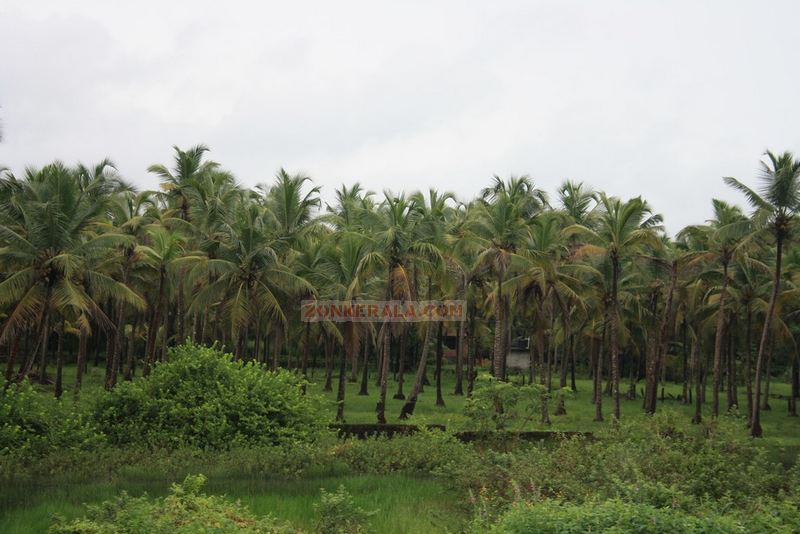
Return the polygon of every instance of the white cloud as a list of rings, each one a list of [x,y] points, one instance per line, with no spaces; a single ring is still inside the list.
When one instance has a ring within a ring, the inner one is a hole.
[[[721,176],[731,174],[750,181],[764,148],[800,150],[799,111],[793,106],[800,84],[794,64],[795,21],[800,10],[795,3],[720,2],[640,3],[618,2],[295,2],[17,2],[0,5],[0,101],[5,139],[0,145],[0,163],[15,169],[56,159],[91,161],[110,155],[130,179],[146,188],[156,183],[145,171],[148,163],[169,161],[172,145],[210,144],[214,156],[249,186],[268,179],[279,166],[309,172],[329,193],[343,181],[358,180],[372,190],[439,187],[469,198],[485,185],[492,174],[530,174],[551,192],[566,177],[585,181],[616,195],[644,195],[666,218],[671,231],[709,216],[711,196],[738,199],[722,187]]]

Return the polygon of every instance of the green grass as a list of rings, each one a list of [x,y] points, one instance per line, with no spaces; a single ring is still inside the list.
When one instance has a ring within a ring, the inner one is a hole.
[[[612,406],[610,397],[603,396],[603,414],[606,422],[595,422],[595,405],[591,402],[592,382],[588,379],[578,379],[577,392],[566,401],[567,415],[554,416],[554,405],[550,412],[552,424],[548,427],[540,424],[538,418],[514,430],[547,429],[569,431],[597,431],[610,423]],[[436,394],[434,385],[426,386],[418,400],[414,417],[407,422],[460,425],[464,423],[463,410],[466,397],[453,395],[454,385],[454,370],[450,366],[443,372],[443,394],[446,406],[438,408],[435,404]],[[772,410],[762,412],[762,424],[764,431],[764,444],[775,447],[787,446],[800,450],[800,417],[788,417],[786,401],[773,398],[770,402]],[[369,396],[357,396],[361,384],[348,383],[345,399],[345,420],[350,423],[376,423],[375,407],[378,393],[378,389],[371,378],[369,385]],[[678,397],[682,390],[682,385],[667,383],[664,387],[668,397],[657,405],[657,410],[675,410],[688,421],[694,414],[694,405],[684,405],[668,396]],[[625,382],[621,387],[621,418],[644,417],[641,394],[634,401],[623,398],[628,386]],[[316,370],[312,380],[313,384],[309,391],[321,393],[329,402],[331,420],[335,415],[335,379],[333,392],[323,392],[324,377],[320,370]],[[396,382],[390,382],[386,414],[388,422],[400,422],[398,417],[404,401],[392,399],[397,387]],[[789,384],[773,382],[770,393],[788,395],[790,388]],[[707,395],[709,400],[703,407],[703,418],[711,418],[710,389]],[[741,406],[746,407],[744,388],[740,386],[738,398]],[[722,411],[726,408],[727,397],[723,392],[719,398]],[[404,390],[408,395],[413,377],[408,377]],[[746,433],[745,421],[741,417],[742,433]],[[638,386],[639,394],[644,382],[640,381]]]
[[[514,430],[548,429],[570,431],[596,431],[607,425],[611,418],[611,398],[604,395],[603,410],[605,422],[594,422],[595,408],[591,401],[592,382],[588,379],[578,379],[577,392],[566,401],[567,415],[553,416],[554,406],[551,410],[551,426],[545,427],[536,419]],[[443,395],[446,406],[440,407],[435,405],[435,385],[426,386],[418,400],[414,417],[405,422],[418,424],[435,423],[456,426],[465,424],[463,413],[465,397],[453,395],[455,376],[453,366],[445,366],[443,374]],[[788,417],[786,400],[771,398],[772,410],[762,412],[762,425],[764,432],[764,445],[774,448],[786,447],[800,451],[800,417]],[[374,374],[369,377],[369,396],[359,396],[360,383],[347,383],[345,399],[345,420],[349,423],[376,423],[375,408],[378,394]],[[335,419],[337,376],[333,381],[333,392],[323,392],[324,370],[315,368],[311,373],[309,391],[322,395],[327,401],[327,411],[331,422]],[[84,383],[80,404],[90,402],[93,397],[102,393],[104,370],[102,365],[95,368],[90,365]],[[628,385],[626,381],[621,386],[621,418],[644,417],[640,395],[634,400],[625,400]],[[387,396],[386,418],[389,423],[400,423],[398,416],[405,401],[392,398],[397,390],[397,382],[390,380]],[[694,405],[682,405],[678,400],[668,398],[658,402],[657,410],[675,410],[683,418],[690,420],[694,413]],[[64,376],[65,398],[70,400],[74,374],[74,366],[66,366]],[[772,395],[789,395],[791,385],[773,380],[770,391]],[[669,382],[665,386],[666,393],[676,398],[683,386]],[[703,408],[703,418],[711,418],[710,388],[707,401]],[[413,375],[407,374],[403,392],[408,395],[412,387]],[[739,386],[739,401],[742,408],[746,407],[745,387]],[[723,391],[720,395],[720,406],[723,411],[726,405],[726,395]],[[39,386],[44,393],[52,393],[52,386]],[[743,435],[747,431],[742,417],[741,421]],[[638,394],[643,386],[643,380],[638,383]],[[433,380],[433,371],[429,368],[429,378]]]
[[[342,483],[353,496],[357,505],[368,511],[378,511],[369,520],[374,532],[389,533],[422,532],[456,530],[467,514],[456,505],[461,499],[433,479],[396,475],[364,475],[360,476],[332,476],[310,477],[298,480],[284,480],[253,478],[210,478],[204,490],[208,494],[224,494],[245,504],[257,515],[272,515],[305,530],[311,530],[316,520],[313,505],[319,501],[320,487],[332,492]],[[152,478],[147,481],[123,479],[112,482],[48,485],[40,483],[18,484],[0,489],[0,532],[7,534],[45,532],[55,514],[74,519],[85,514],[84,503],[96,503],[111,498],[124,489],[131,495],[138,496],[145,492],[155,496],[165,495],[172,480]]]
[[[208,493],[225,494],[240,500],[258,514],[271,514],[304,529],[312,527],[315,520],[313,505],[319,498],[319,489],[333,490],[342,483],[353,495],[358,505],[368,510],[380,510],[371,520],[376,532],[418,532],[455,530],[466,514],[457,504],[464,499],[433,479],[396,475],[373,475],[355,476],[332,468],[324,472],[308,474],[300,480],[257,478],[238,473],[209,472]],[[55,484],[38,481],[0,488],[0,532],[43,532],[56,513],[71,518],[84,514],[83,502],[96,503],[112,497],[124,489],[135,496],[145,491],[153,495],[163,495],[173,480],[164,475],[139,473],[133,465],[127,475],[108,481]],[[591,402],[591,382],[585,378],[577,381],[578,391],[566,402],[567,414],[562,416],[551,415],[552,424],[546,428],[537,419],[512,429],[538,429],[596,431],[611,423],[611,399],[604,396],[605,422],[594,422],[595,407]],[[762,419],[765,437],[761,442],[771,451],[774,459],[788,464],[794,461],[800,448],[800,418],[788,417],[786,409],[786,401],[772,398],[772,410],[763,412]],[[453,395],[454,371],[450,365],[444,369],[443,391],[446,407],[435,406],[435,385],[426,386],[418,401],[416,412],[410,423],[442,423],[454,428],[467,423],[463,414],[465,397]],[[345,404],[345,420],[352,423],[372,423],[376,421],[375,408],[378,392],[371,375],[368,396],[358,396],[359,383],[348,383]],[[102,394],[103,367],[90,367],[85,379],[80,404],[86,406],[93,397]],[[336,413],[335,392],[323,392],[324,372],[316,368],[311,377],[309,391],[321,394],[327,401],[325,410],[332,422]],[[396,423],[404,401],[392,398],[398,385],[391,380],[387,397],[387,421]],[[658,403],[658,410],[673,410],[688,421],[695,409],[672,398]],[[635,400],[621,400],[622,419],[644,417],[640,397]],[[71,389],[75,366],[65,368],[65,402],[72,402]],[[789,384],[772,382],[771,393],[786,395],[789,391]],[[681,389],[679,385],[667,383],[666,392],[676,397]],[[410,392],[412,376],[407,374],[404,392]],[[45,394],[52,394],[52,386],[36,386]],[[710,403],[703,406],[703,416],[710,419]],[[746,435],[744,419],[734,419]],[[739,401],[745,405],[744,388],[740,388]],[[726,405],[725,394],[721,395],[721,407]]]

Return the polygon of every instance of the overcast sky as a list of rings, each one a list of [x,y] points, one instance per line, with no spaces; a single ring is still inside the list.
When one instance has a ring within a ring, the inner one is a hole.
[[[445,188],[468,200],[487,184],[492,175],[529,174],[539,186],[552,193],[565,178],[584,181],[611,194],[628,197],[642,194],[665,217],[669,231],[709,218],[711,196],[744,202],[738,195],[725,189],[720,177],[731,174],[752,184],[763,149],[800,151],[800,72],[798,68],[799,2],[466,2],[346,2],[202,2],[28,1],[0,0],[0,109],[4,138],[0,146],[0,165],[16,170],[57,160],[91,163],[110,156],[125,177],[144,189],[158,184],[145,170],[150,163],[169,163],[173,145],[209,144],[216,159],[248,187],[271,179],[278,167],[311,175],[329,200],[338,184],[358,181],[371,190]]]

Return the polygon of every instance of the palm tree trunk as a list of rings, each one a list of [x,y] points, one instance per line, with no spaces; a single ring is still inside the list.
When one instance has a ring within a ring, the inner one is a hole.
[[[334,365],[331,347],[332,344],[328,335],[326,335],[324,346],[325,357],[326,367],[326,373],[325,382],[324,386],[323,391],[329,392],[332,391],[332,379],[333,365]]]
[[[567,372],[568,368],[567,363],[571,357],[571,334],[568,334],[565,340],[560,363],[560,375],[559,388],[565,388],[567,384]],[[557,406],[554,415],[559,416],[567,414],[563,395],[559,395]],[[565,332],[568,328],[565,323]]]
[[[735,316],[732,316],[728,329],[727,342],[727,360],[728,364],[727,377],[727,412],[730,413],[734,407],[738,407],[737,381],[736,368],[736,361],[735,342],[734,344],[736,326],[735,321]]]
[[[401,410],[399,418],[404,420],[413,415],[418,397],[422,388],[423,378],[427,364],[428,354],[430,343],[432,328],[432,321],[428,321],[426,325],[426,331],[418,366],[411,392]]]
[[[369,329],[364,337],[363,364],[362,369],[362,373],[360,389],[358,395],[361,396],[368,396],[369,365],[369,353],[370,333]]]
[[[263,317],[259,315],[256,320],[256,326],[254,336],[254,345],[253,352],[251,360],[258,362],[260,361],[260,356],[261,344],[262,340],[261,331],[263,324]]]
[[[766,359],[766,366],[764,379],[765,383],[763,400],[761,409],[764,411],[770,411],[771,407],[769,403],[770,396],[771,372],[771,364],[773,357],[775,343],[774,334],[770,336],[769,347]]]
[[[577,392],[576,375],[576,358],[577,358],[575,345],[577,341],[573,336],[573,343],[571,347],[570,370],[570,386],[573,392]]]
[[[668,341],[668,328],[672,311],[672,307],[673,299],[677,283],[677,262],[673,260],[670,272],[670,283],[664,309],[662,313],[660,324],[655,344],[654,354],[652,354],[652,361],[648,365],[646,383],[645,408],[645,413],[652,414],[656,412],[657,397],[658,377],[660,372],[664,367],[664,360],[667,349]]]
[[[538,359],[539,377],[539,381],[540,385],[546,385],[546,380],[545,355],[544,334],[543,329],[540,328],[537,334],[536,339],[536,347]]]
[[[303,377],[307,378],[308,374],[308,366],[310,350],[310,339],[311,323],[306,321],[303,355],[301,370]]]
[[[474,386],[474,381],[476,376],[475,365],[475,361],[477,352],[477,348],[474,330],[474,323],[470,330],[468,351],[467,374],[467,397],[471,399]]]
[[[391,335],[388,321],[384,322],[383,329],[382,348],[381,367],[379,373],[379,399],[376,408],[377,420],[378,424],[386,424],[385,412],[386,404],[386,396],[388,383],[391,343]]]
[[[537,357],[535,341],[535,328],[531,328],[528,335],[528,360],[529,365],[528,374],[528,381],[531,385],[535,383],[536,379],[536,369]]]
[[[594,421],[601,422],[604,420],[602,410],[603,382],[602,378],[603,374],[603,358],[606,341],[606,324],[604,321],[603,328],[598,350],[595,374],[595,416]]]
[[[24,380],[29,374],[33,366],[38,352],[42,350],[42,358],[46,357],[46,348],[49,331],[49,303],[51,292],[49,287],[39,319],[39,328],[36,335],[37,343],[28,354],[18,373],[18,380]]]
[[[493,376],[499,380],[505,380],[504,372],[505,366],[505,355],[503,352],[505,330],[505,317],[502,294],[502,276],[498,275],[497,278],[498,287],[495,302],[495,317],[494,340],[493,367]]]
[[[466,328],[466,318],[462,317],[459,326],[459,330],[457,342],[456,355],[455,382],[454,395],[461,396],[463,395],[463,365]]]
[[[156,339],[161,321],[160,320],[161,305],[164,297],[165,289],[165,283],[166,271],[163,267],[160,271],[157,295],[154,307],[152,313],[147,335],[143,372],[143,376],[149,376],[151,365],[154,363]]]
[[[386,424],[385,412],[386,408],[386,397],[388,385],[388,379],[390,359],[391,340],[390,324],[387,317],[383,324],[382,333],[382,352],[379,373],[379,399],[376,405],[376,414],[378,424]],[[390,300],[394,295],[394,266],[389,266],[386,290],[386,300]]]
[[[348,379],[349,382],[354,383],[358,382],[358,368],[359,357],[358,344],[353,348],[350,363],[351,368],[350,371],[350,375]]]
[[[87,350],[88,334],[83,327],[81,328],[79,336],[79,343],[78,356],[76,370],[76,376],[73,394],[75,399],[77,400],[80,394],[82,383],[83,370],[87,355]]]
[[[126,313],[126,307],[121,301],[117,307],[117,321],[116,330],[114,333],[114,338],[113,353],[111,357],[111,365],[105,385],[105,390],[111,390],[116,385],[117,377],[117,371],[122,354],[125,335]]]
[[[405,396],[403,391],[406,356],[408,332],[408,328],[404,328],[400,335],[399,348],[398,363],[397,380],[398,388],[393,398],[397,400],[405,400]]]
[[[178,286],[175,298],[175,322],[176,344],[181,344],[185,342],[185,318],[183,296],[184,287],[183,283],[184,277],[182,272],[179,276]]]
[[[719,301],[719,308],[716,326],[714,356],[713,364],[712,397],[712,418],[717,418],[719,414],[719,392],[721,380],[721,361],[726,321],[725,304],[727,291],[728,277],[728,266],[727,261],[723,261],[723,278]]]
[[[40,356],[38,374],[39,382],[42,384],[46,384],[47,380],[47,373],[46,369],[47,363],[47,353],[50,337],[49,314],[46,314],[45,318],[46,322],[43,329],[42,336],[39,348],[40,350]]]
[[[348,353],[349,340],[345,337],[341,353],[338,381],[337,398],[337,407],[336,422],[344,422],[344,406],[346,386],[346,380]],[[352,327],[353,323],[347,323],[347,325]]]
[[[170,311],[165,307],[163,314],[164,316],[163,329],[161,341],[161,361],[166,363],[167,359],[167,352],[168,342],[170,335]],[[246,325],[244,328],[244,332],[240,332],[240,338],[244,336],[246,331]]]
[[[702,389],[702,380],[703,370],[701,366],[701,337],[699,329],[699,325],[695,324],[695,338],[692,347],[692,372],[695,384],[695,412],[691,422],[694,424],[700,424],[702,421],[702,404],[703,400]]]
[[[616,256],[612,256],[612,283],[610,313],[610,347],[612,390],[613,412],[614,419],[618,421],[620,417],[620,366],[618,344],[618,299],[619,260]]]
[[[753,409],[751,427],[751,435],[754,437],[762,437],[763,433],[760,421],[761,385],[761,377],[767,351],[767,341],[769,336],[777,299],[780,287],[782,252],[783,239],[779,233],[776,240],[776,258],[772,293],[770,299],[759,346],[759,350],[756,362],[755,379],[755,397],[753,405]]]
[[[135,360],[136,338],[136,333],[138,329],[139,319],[138,315],[133,319],[131,334],[127,348],[126,363],[124,373],[124,379],[128,381],[132,380],[135,370]]]
[[[428,321],[426,325],[425,337],[423,343],[420,357],[411,392],[401,410],[399,418],[404,420],[413,415],[418,397],[423,387],[425,374],[427,367],[428,352],[430,344],[432,329],[432,321]],[[432,297],[432,277],[428,276],[427,298],[430,301]]]
[[[684,318],[682,326],[682,396],[681,403],[685,405],[689,403],[689,396],[690,386],[689,381],[688,358],[687,354],[688,340],[688,329],[686,319]]]
[[[56,398],[61,398],[63,391],[63,348],[65,324],[65,319],[62,318],[61,326],[58,332],[57,350],[56,357],[56,363],[57,367],[56,374],[56,378],[54,392]]]
[[[436,406],[444,407],[446,405],[442,395],[442,374],[443,352],[443,322],[439,322],[437,338],[437,346],[435,370],[436,388]]]
[[[747,425],[749,428],[752,424],[753,405],[754,399],[753,395],[752,372],[752,310],[748,302],[746,314],[747,312],[745,339],[746,346],[745,349],[745,375],[747,402]]]

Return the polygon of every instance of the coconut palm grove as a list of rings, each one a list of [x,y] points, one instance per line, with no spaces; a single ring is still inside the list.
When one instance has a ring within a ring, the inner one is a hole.
[[[797,532],[800,527],[800,426],[796,404],[800,391],[800,160],[787,151],[752,155],[757,174],[719,179],[719,187],[739,192],[737,205],[709,197],[714,217],[668,234],[647,199],[614,197],[588,181],[566,181],[555,191],[545,191],[529,176],[493,176],[475,198],[460,198],[443,188],[406,192],[372,191],[358,183],[344,183],[328,204],[311,177],[280,169],[271,181],[249,189],[204,145],[174,149],[174,159],[149,166],[161,188],[143,191],[131,185],[110,160],[72,166],[59,161],[0,175],[0,340],[4,377],[0,403],[0,531],[71,533],[130,532]],[[302,301],[460,301],[463,314],[459,321],[303,321]]]

